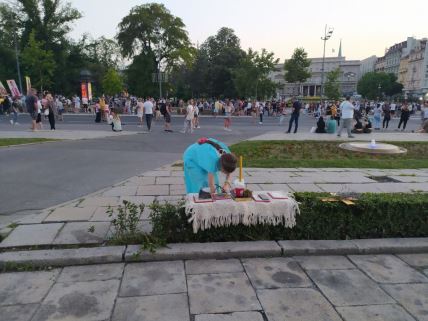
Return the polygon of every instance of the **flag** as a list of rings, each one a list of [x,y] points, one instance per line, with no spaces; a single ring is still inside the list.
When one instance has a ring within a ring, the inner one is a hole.
[[[30,77],[26,76],[25,75],[26,84],[27,94],[30,92],[31,86],[31,82]]]
[[[13,97],[20,97],[21,95],[21,94],[16,84],[15,80],[7,80],[7,83],[11,93]]]
[[[0,96],[7,96],[8,94],[7,90],[6,89],[3,85],[1,81],[0,82]]]

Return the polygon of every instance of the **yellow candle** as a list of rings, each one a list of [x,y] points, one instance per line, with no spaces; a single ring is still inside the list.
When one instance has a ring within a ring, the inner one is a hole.
[[[240,166],[239,179],[242,183],[243,179],[243,174],[242,176],[243,172],[242,174],[243,166],[243,158],[244,157],[240,156]]]

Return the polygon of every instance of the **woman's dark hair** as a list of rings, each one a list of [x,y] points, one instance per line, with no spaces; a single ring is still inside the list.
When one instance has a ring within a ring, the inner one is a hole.
[[[234,154],[230,153],[226,153],[222,147],[217,143],[208,139],[204,139],[203,142],[199,142],[199,144],[208,144],[212,146],[221,154],[220,161],[221,168],[227,173],[231,173],[236,169],[237,165],[237,158]]]
[[[237,166],[237,158],[234,154],[230,153],[226,153],[221,155],[220,160],[221,167],[225,172],[230,173],[234,172]]]

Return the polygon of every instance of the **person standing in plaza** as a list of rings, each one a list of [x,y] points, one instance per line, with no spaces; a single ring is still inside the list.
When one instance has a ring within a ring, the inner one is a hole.
[[[294,121],[295,125],[294,133],[297,133],[298,127],[298,122],[300,114],[301,108],[301,104],[298,99],[294,99],[296,100],[293,103],[291,116],[290,118],[288,131],[285,133],[290,133]]]
[[[258,104],[259,121],[259,124],[262,125],[263,123],[263,119],[265,108],[264,103],[262,102],[256,104]]]
[[[387,129],[389,124],[389,122],[391,118],[391,108],[389,104],[384,104],[383,109],[383,114],[384,116],[382,128],[385,129]]]
[[[13,117],[10,121],[12,125],[19,125],[18,121],[17,123],[18,118],[19,108],[19,97],[15,96],[14,98],[13,96],[12,107],[12,113]]]
[[[79,113],[80,109],[80,101],[81,103],[79,96],[75,96],[74,103],[74,111],[75,113]]]
[[[348,136],[348,138],[354,138],[351,133],[353,122],[355,106],[350,102],[350,96],[347,96],[345,101],[341,103],[340,108],[340,109],[342,113],[342,121],[338,130],[337,135],[339,137],[341,137],[341,133],[344,126],[347,130]]]
[[[225,108],[224,126],[224,130],[229,131],[231,131],[230,127],[231,125],[231,120],[233,109],[233,103],[230,101],[226,101]]]
[[[172,109],[171,104],[170,102],[166,102],[165,105],[165,110],[164,115],[163,113],[165,123],[164,124],[164,131],[169,132],[173,132],[171,129],[171,117]],[[162,105],[161,107],[161,113],[162,111]]]
[[[36,132],[36,122],[38,114],[37,94],[37,90],[33,88],[31,88],[26,98],[26,105],[27,111],[30,115],[32,121],[32,125],[31,129]]]
[[[380,130],[381,119],[382,111],[381,105],[382,104],[378,103],[375,108],[374,111],[374,130]]]
[[[143,106],[143,112],[145,116],[146,124],[149,132],[151,132],[151,128],[153,117],[154,106],[152,101],[150,97],[148,97],[144,103]]]
[[[281,116],[280,117],[279,123],[281,126],[286,118],[286,108],[285,104],[281,104],[280,109]]]
[[[47,103],[48,117],[49,122],[51,131],[52,130],[56,130],[55,125],[55,114],[56,114],[55,110],[54,101],[52,96],[49,92],[46,96]]]
[[[408,121],[410,117],[410,112],[409,107],[407,102],[405,102],[403,106],[401,108],[401,112],[400,119],[398,127],[399,130],[402,124],[403,124],[403,128],[402,131],[404,131],[406,127]]]
[[[186,115],[184,123],[184,128],[182,132],[183,133],[188,133],[186,132],[193,133],[193,128],[192,124],[194,116],[194,112],[193,99],[191,99],[190,101],[189,99],[188,105],[186,111]]]

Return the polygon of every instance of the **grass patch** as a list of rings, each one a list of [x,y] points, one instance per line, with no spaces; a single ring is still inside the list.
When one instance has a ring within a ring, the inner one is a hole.
[[[25,144],[34,143],[38,143],[52,141],[57,141],[56,139],[38,138],[1,138],[0,141],[0,147],[11,146]]]
[[[237,155],[242,155],[244,158],[244,167],[272,168],[291,168],[296,167],[319,168],[366,168],[389,169],[407,169],[428,168],[428,142],[387,142],[407,149],[408,153],[397,155],[377,155],[343,150],[337,147],[341,142],[309,141],[246,141],[231,146],[231,150]]]

